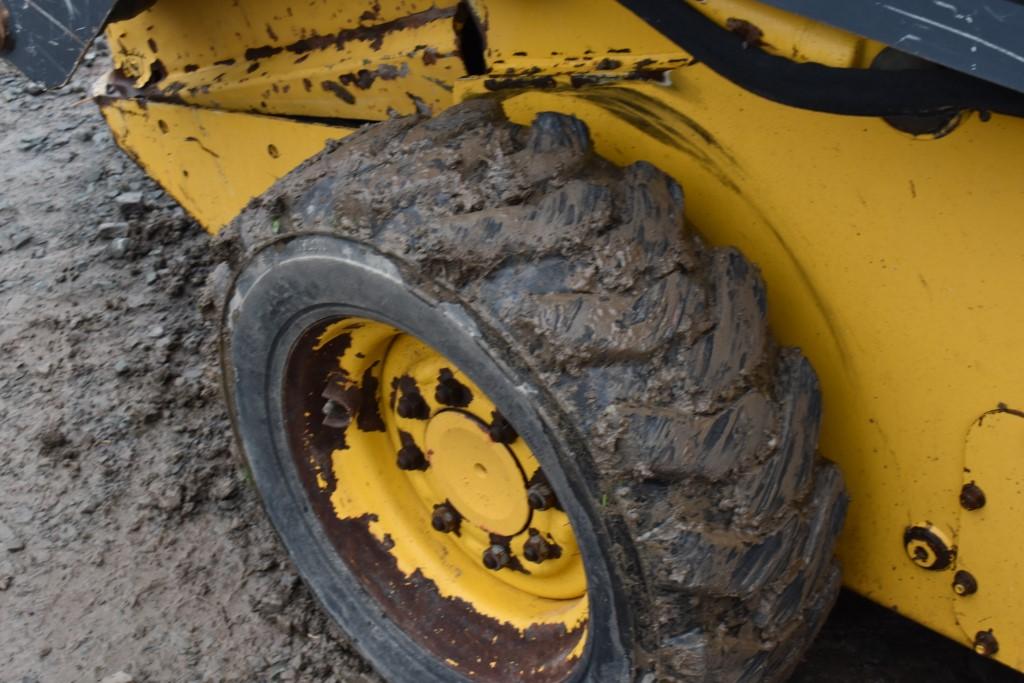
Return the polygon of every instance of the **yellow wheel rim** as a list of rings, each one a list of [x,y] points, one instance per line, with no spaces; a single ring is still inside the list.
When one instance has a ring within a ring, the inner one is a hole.
[[[500,680],[510,672],[506,658],[516,660],[515,674],[529,680],[558,681],[568,676],[585,647],[588,611],[586,575],[576,537],[533,452],[483,391],[447,358],[417,338],[379,321],[352,317],[321,323],[303,335],[291,352],[286,382],[286,415],[296,461],[310,494],[328,500],[332,520],[321,518],[327,528],[338,523],[363,525],[379,548],[359,547],[334,532],[338,549],[348,565],[356,568],[383,549],[403,580],[401,589],[381,585],[374,571],[355,572],[393,620],[423,646],[461,672],[483,680]],[[425,599],[409,587],[429,592],[438,609],[452,608],[451,618],[431,619],[429,627],[420,624]],[[458,625],[471,621],[479,634]]]

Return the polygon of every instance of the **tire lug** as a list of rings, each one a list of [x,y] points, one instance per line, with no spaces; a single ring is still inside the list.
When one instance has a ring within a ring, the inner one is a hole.
[[[434,506],[431,522],[433,528],[437,531],[443,533],[457,533],[461,525],[461,516],[450,503],[446,502]]]
[[[546,510],[558,506],[558,502],[554,493],[548,484],[543,482],[538,482],[531,485],[527,490],[528,505],[535,510]]]
[[[483,563],[485,567],[493,571],[496,571],[509,565],[511,561],[511,555],[508,549],[504,546],[497,544],[493,544],[484,551],[483,556]]]
[[[492,421],[488,428],[488,432],[491,439],[496,443],[511,444],[515,442],[518,437],[518,434],[511,424],[497,411],[492,411]]]

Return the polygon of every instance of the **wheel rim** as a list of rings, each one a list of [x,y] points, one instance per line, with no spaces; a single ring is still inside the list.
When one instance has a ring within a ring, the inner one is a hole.
[[[531,680],[556,681],[569,677],[585,646],[589,610],[583,561],[568,517],[562,510],[529,446],[502,416],[492,401],[449,360],[419,339],[387,324],[366,318],[349,317],[322,321],[304,332],[290,350],[285,373],[284,411],[292,455],[309,498],[320,499],[319,516],[341,558],[394,622],[422,646],[460,672],[482,678],[508,655],[528,664],[520,674]],[[455,636],[450,626],[476,615],[503,625],[468,637],[464,628]],[[442,597],[431,602],[431,618],[424,617],[424,592]],[[382,572],[364,565],[382,562],[398,570]]]

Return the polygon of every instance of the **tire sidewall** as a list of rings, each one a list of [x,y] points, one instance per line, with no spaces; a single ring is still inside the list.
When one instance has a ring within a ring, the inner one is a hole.
[[[632,608],[622,587],[627,584],[615,559],[623,554],[622,542],[598,506],[599,495],[588,475],[590,455],[569,422],[527,367],[486,321],[451,292],[437,284],[416,281],[412,269],[365,244],[331,235],[309,234],[278,239],[256,251],[239,272],[224,309],[221,358],[228,406],[240,445],[269,516],[297,568],[327,613],[346,630],[357,648],[386,679],[393,681],[439,681],[468,680],[429,654],[387,618],[330,545],[302,490],[289,449],[283,418],[283,380],[290,351],[305,330],[323,320],[349,315],[375,319],[411,333],[445,355],[478,385],[514,425],[536,455],[573,524],[587,571],[589,608],[588,645],[571,681],[628,681],[634,679]]]

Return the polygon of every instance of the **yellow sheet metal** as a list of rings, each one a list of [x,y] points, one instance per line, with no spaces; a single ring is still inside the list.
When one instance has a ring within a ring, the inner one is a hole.
[[[1013,408],[982,415],[972,426],[967,435],[963,473],[963,484],[973,484],[983,492],[985,505],[977,510],[961,509],[956,568],[970,573],[977,583],[977,593],[954,598],[955,615],[965,641],[974,641],[980,633],[990,631],[998,645],[997,659],[1019,670],[1024,670],[1024,612],[1019,607],[1024,604],[1024,584],[1021,580],[1020,554],[1017,533],[1024,515],[1024,415]]]
[[[759,47],[767,52],[799,62],[813,62],[835,67],[862,68],[869,66],[871,60],[883,48],[882,44],[768,5],[748,0],[688,0],[689,4],[724,28],[743,36],[751,47]]]
[[[321,149],[328,140],[343,138],[355,129],[297,122],[279,118],[217,111],[164,103],[143,103],[133,100],[114,99],[101,101],[101,109],[118,143],[193,216],[214,234],[239,213],[250,200],[266,191],[275,181]]]
[[[115,70],[150,99],[156,98],[227,110],[322,117],[378,120],[400,115],[439,110],[451,104],[451,82],[465,73],[456,43],[454,2],[423,2],[419,0],[378,0],[338,4],[312,3],[291,9],[272,2],[225,3],[201,0],[158,2],[132,19],[111,24],[107,32],[114,58]]]

